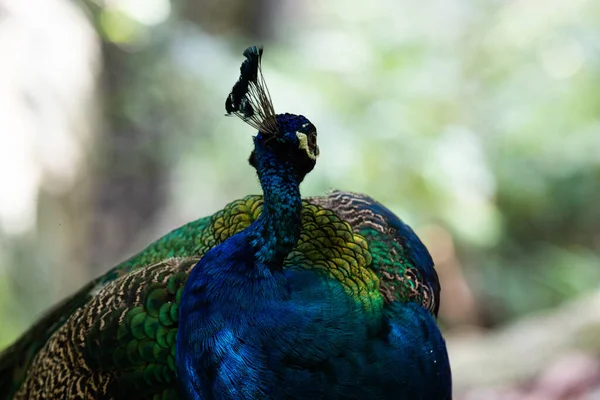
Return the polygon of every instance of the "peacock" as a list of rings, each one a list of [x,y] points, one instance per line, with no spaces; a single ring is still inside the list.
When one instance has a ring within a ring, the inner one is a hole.
[[[0,356],[0,399],[15,399],[451,399],[451,374],[445,342],[435,322],[440,302],[440,285],[430,254],[414,232],[386,207],[366,195],[336,191],[320,197],[301,198],[299,185],[315,165],[319,154],[316,127],[302,115],[275,113],[261,69],[262,47],[253,46],[245,50],[240,76],[226,100],[226,114],[235,115],[257,130],[248,164],[256,170],[263,192],[233,201],[214,214],[178,228],[93,281],[51,310]]]

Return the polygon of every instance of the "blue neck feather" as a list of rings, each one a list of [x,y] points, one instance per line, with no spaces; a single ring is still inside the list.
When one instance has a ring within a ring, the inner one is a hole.
[[[299,188],[299,179],[292,165],[282,161],[272,154],[268,153],[262,155],[257,167],[258,174],[264,194],[264,203],[262,215],[248,228],[251,244],[255,250],[256,261],[272,270],[281,270],[284,259],[296,244],[300,236],[302,203]]]

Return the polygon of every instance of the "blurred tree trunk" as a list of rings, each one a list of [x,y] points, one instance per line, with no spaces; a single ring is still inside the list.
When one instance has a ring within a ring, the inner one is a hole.
[[[160,130],[173,104],[147,89],[158,83],[167,86],[167,79],[157,82],[156,76],[163,76],[160,70],[167,57],[173,29],[178,19],[172,17],[172,21],[153,35],[143,49],[135,51],[124,51],[122,47],[106,41],[103,45],[103,76],[102,85],[105,115],[105,128],[101,133],[95,157],[96,170],[92,192],[93,214],[91,244],[90,265],[93,275],[99,275],[108,268],[131,255],[132,243],[142,232],[155,224],[167,201],[168,180],[173,168],[168,155],[164,154],[166,145],[174,133]],[[210,31],[227,32],[238,30],[238,34],[265,40],[269,37],[272,15],[268,11],[273,9],[272,0],[232,1],[227,4],[210,0],[173,3],[174,13],[183,15],[191,21]],[[132,110],[133,106],[141,108],[142,112]],[[169,88],[156,88],[163,91]]]
[[[133,239],[146,227],[152,224],[166,201],[166,181],[169,174],[169,168],[161,151],[159,135],[165,135],[158,126],[153,129],[147,124],[135,120],[136,115],[127,112],[135,102],[135,94],[131,93],[144,84],[150,77],[144,73],[145,65],[159,62],[160,58],[164,56],[164,42],[147,47],[142,53],[128,53],[112,43],[103,43],[103,71],[102,88],[103,94],[105,127],[101,135],[95,160],[96,167],[92,199],[93,209],[92,234],[90,246],[91,251],[89,264],[94,275],[98,275],[125,257]],[[149,107],[161,105],[150,102]]]

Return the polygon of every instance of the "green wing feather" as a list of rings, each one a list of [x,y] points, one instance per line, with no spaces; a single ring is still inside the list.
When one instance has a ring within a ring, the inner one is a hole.
[[[3,399],[18,398],[99,398],[166,399],[177,398],[174,361],[179,299],[189,271],[209,249],[250,225],[262,212],[262,196],[249,196],[231,203],[213,215],[190,223],[166,235],[136,255],[89,284],[41,320],[0,357],[0,393],[7,394]],[[371,321],[378,321],[387,301],[416,301],[433,311],[437,310],[439,291],[437,280],[427,281],[427,274],[421,272],[400,232],[380,209],[381,205],[366,196],[343,192],[334,192],[328,196],[305,199],[303,206],[303,227],[300,241],[285,261],[285,267],[310,269],[339,280],[348,294],[361,306]]]

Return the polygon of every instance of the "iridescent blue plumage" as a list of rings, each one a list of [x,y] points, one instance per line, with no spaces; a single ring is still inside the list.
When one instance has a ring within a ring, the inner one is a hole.
[[[348,286],[356,278],[337,274],[325,274],[308,258],[298,258],[298,265],[283,264],[299,241],[302,228],[302,201],[298,186],[315,165],[318,152],[315,127],[304,117],[291,114],[271,115],[263,110],[251,125],[260,127],[249,162],[257,172],[264,194],[263,212],[249,227],[210,249],[191,271],[180,300],[176,363],[179,383],[188,400],[213,399],[431,399],[442,400],[451,398],[450,370],[444,341],[430,312],[420,304],[387,299],[388,303],[375,303],[365,310],[364,300],[366,293],[357,297],[349,295]],[[390,226],[402,234],[410,257],[426,281],[434,279],[434,291],[439,289],[431,258],[414,233],[384,207],[376,213],[394,219]],[[258,103],[246,104],[247,94],[240,86],[249,86],[244,71],[255,79],[259,75],[253,67],[263,53],[253,48],[245,52],[247,59],[241,69],[242,75],[228,99],[226,111],[235,113],[245,120],[262,106]],[[331,262],[342,259],[342,254],[331,253]]]
[[[179,374],[189,398],[261,398],[269,394],[273,387],[267,373],[276,374],[275,365],[283,362],[284,354],[277,356],[278,351],[297,349],[295,341],[302,340],[293,333],[304,332],[316,316],[324,317],[321,306],[296,295],[303,290],[292,290],[295,284],[294,278],[283,275],[283,260],[297,243],[300,235],[302,204],[298,185],[314,165],[299,146],[298,131],[309,135],[312,125],[304,117],[287,115],[277,117],[281,132],[276,136],[268,136],[260,132],[254,139],[255,147],[251,161],[256,168],[264,193],[264,203],[262,215],[248,228],[209,251],[193,270],[185,287],[180,306],[180,325],[178,333],[177,359]],[[312,295],[315,285],[308,285]],[[323,281],[317,280],[318,286],[323,286]]]

